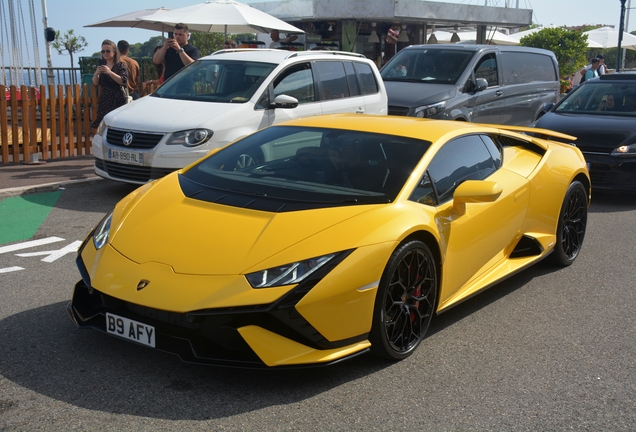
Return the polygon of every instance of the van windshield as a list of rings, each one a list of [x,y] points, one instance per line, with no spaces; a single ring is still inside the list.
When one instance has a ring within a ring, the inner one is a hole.
[[[164,98],[186,100],[228,103],[243,103],[250,100],[258,88],[277,65],[272,63],[229,60],[199,60],[179,72],[157,89],[151,96]]]
[[[455,84],[475,54],[475,51],[435,49],[406,49],[401,51],[388,62],[381,70],[381,75],[384,81],[403,81],[445,84]]]

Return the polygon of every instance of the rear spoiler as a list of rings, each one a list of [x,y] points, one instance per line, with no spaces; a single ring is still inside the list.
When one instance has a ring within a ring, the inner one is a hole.
[[[528,127],[518,126],[514,126],[498,125],[497,128],[503,130],[520,133],[532,134],[537,137],[542,139],[557,138],[569,141],[573,141],[577,139],[576,137],[558,132],[546,129]]]

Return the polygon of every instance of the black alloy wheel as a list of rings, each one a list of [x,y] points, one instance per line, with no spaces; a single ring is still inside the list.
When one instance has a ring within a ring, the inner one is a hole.
[[[421,241],[415,240],[403,244],[394,251],[382,276],[376,297],[370,338],[372,353],[391,360],[400,360],[410,356],[424,338],[434,312],[438,287],[438,266],[436,260],[429,247]]]
[[[587,190],[580,181],[574,181],[570,185],[566,193],[559,217],[556,243],[552,258],[553,262],[562,266],[568,266],[572,264],[579,254],[582,246],[585,234],[587,222],[588,198]]]

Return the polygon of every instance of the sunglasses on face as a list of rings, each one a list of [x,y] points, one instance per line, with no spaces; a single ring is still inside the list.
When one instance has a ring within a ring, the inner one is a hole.
[[[101,52],[102,54],[107,53],[111,53],[111,50],[101,50]]]

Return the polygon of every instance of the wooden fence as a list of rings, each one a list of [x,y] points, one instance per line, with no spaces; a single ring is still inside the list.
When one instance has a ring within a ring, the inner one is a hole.
[[[0,97],[0,113],[6,113],[6,117],[0,121],[0,163],[5,164],[11,163],[30,162],[41,159],[46,160],[86,155],[91,154],[91,138],[94,131],[91,127],[91,123],[96,117],[99,98],[95,86],[90,90],[88,84],[77,85],[54,85],[34,87],[7,87],[0,85],[0,94],[6,94],[6,97]],[[143,86],[142,94],[147,94],[154,90],[155,86]]]

